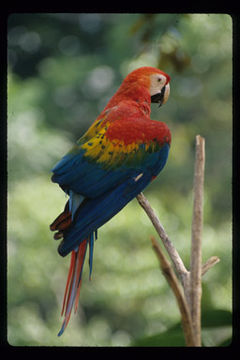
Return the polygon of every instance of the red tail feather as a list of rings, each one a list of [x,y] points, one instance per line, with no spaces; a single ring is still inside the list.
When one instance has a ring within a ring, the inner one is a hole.
[[[72,279],[73,270],[75,265],[75,251],[72,251],[71,255],[71,259],[68,275],[67,281],[65,289],[63,302],[62,307],[61,316],[63,316],[64,311],[65,307],[66,299],[68,292],[69,284]]]
[[[61,329],[58,334],[58,336],[62,335],[69,321],[71,314],[72,309],[74,304],[74,311],[76,312],[78,305],[78,301],[80,293],[81,282],[81,278],[84,261],[87,247],[88,239],[85,239],[79,246],[77,251],[72,251],[69,271],[66,285],[63,302],[62,311],[61,315],[65,314],[64,315],[64,320]]]

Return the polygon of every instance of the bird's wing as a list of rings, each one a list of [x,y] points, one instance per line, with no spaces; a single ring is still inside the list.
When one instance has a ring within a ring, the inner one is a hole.
[[[72,225],[64,233],[63,241],[61,243],[58,249],[60,255],[65,256],[72,250],[76,248],[87,237],[108,221],[115,215],[129,202],[141,192],[161,170],[164,166],[168,156],[169,146],[166,142],[158,152],[158,160],[154,159],[155,164],[154,167],[154,171],[145,168],[142,172],[140,171],[137,176],[126,176],[122,181],[100,195],[94,198],[85,198],[76,211]]]
[[[96,120],[85,135],[79,139],[77,143],[70,152],[66,154],[52,170],[53,172],[52,181],[57,183],[68,193],[72,191],[85,197],[90,198],[95,198],[116,187],[130,177],[133,178],[146,171],[150,171],[152,176],[156,176],[164,165],[167,158],[163,157],[161,150],[165,143],[170,143],[170,131],[164,123],[147,119],[143,116],[138,116],[122,110],[115,106],[114,108],[109,110]]]

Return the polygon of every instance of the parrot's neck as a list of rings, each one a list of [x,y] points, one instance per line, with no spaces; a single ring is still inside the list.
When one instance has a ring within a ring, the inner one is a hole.
[[[114,106],[117,106],[120,102],[125,101],[130,101],[134,102],[134,105],[137,106],[140,111],[144,113],[144,115],[150,116],[151,108],[151,98],[148,87],[140,86],[136,84],[136,86],[121,86],[113,97],[112,97],[107,105],[104,110],[106,110]]]

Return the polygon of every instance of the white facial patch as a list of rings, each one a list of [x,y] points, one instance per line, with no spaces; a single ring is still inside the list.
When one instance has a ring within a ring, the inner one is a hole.
[[[167,81],[166,77],[164,75],[160,74],[153,74],[151,75],[150,76],[150,82],[151,80],[150,87],[150,95],[152,96],[156,94],[161,92],[162,89],[165,85]]]

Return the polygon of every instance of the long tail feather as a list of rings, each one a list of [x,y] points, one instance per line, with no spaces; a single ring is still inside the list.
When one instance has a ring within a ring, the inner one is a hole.
[[[64,296],[62,310],[62,316],[64,313],[64,320],[61,328],[58,334],[58,337],[62,335],[70,319],[71,314],[74,303],[75,303],[74,309],[76,313],[78,304],[79,294],[80,296],[81,279],[84,261],[86,253],[88,243],[89,239],[84,239],[86,240],[82,241],[77,249],[72,251],[69,271]]]
[[[93,255],[94,239],[94,234],[92,233],[89,238],[89,280],[91,280],[92,269],[93,259]]]
[[[64,296],[62,307],[61,315],[62,317],[65,309],[66,297],[67,299],[69,285],[72,278],[73,270],[74,270],[76,258],[75,257],[75,251],[72,251],[71,256],[71,260],[68,275],[65,291]]]

